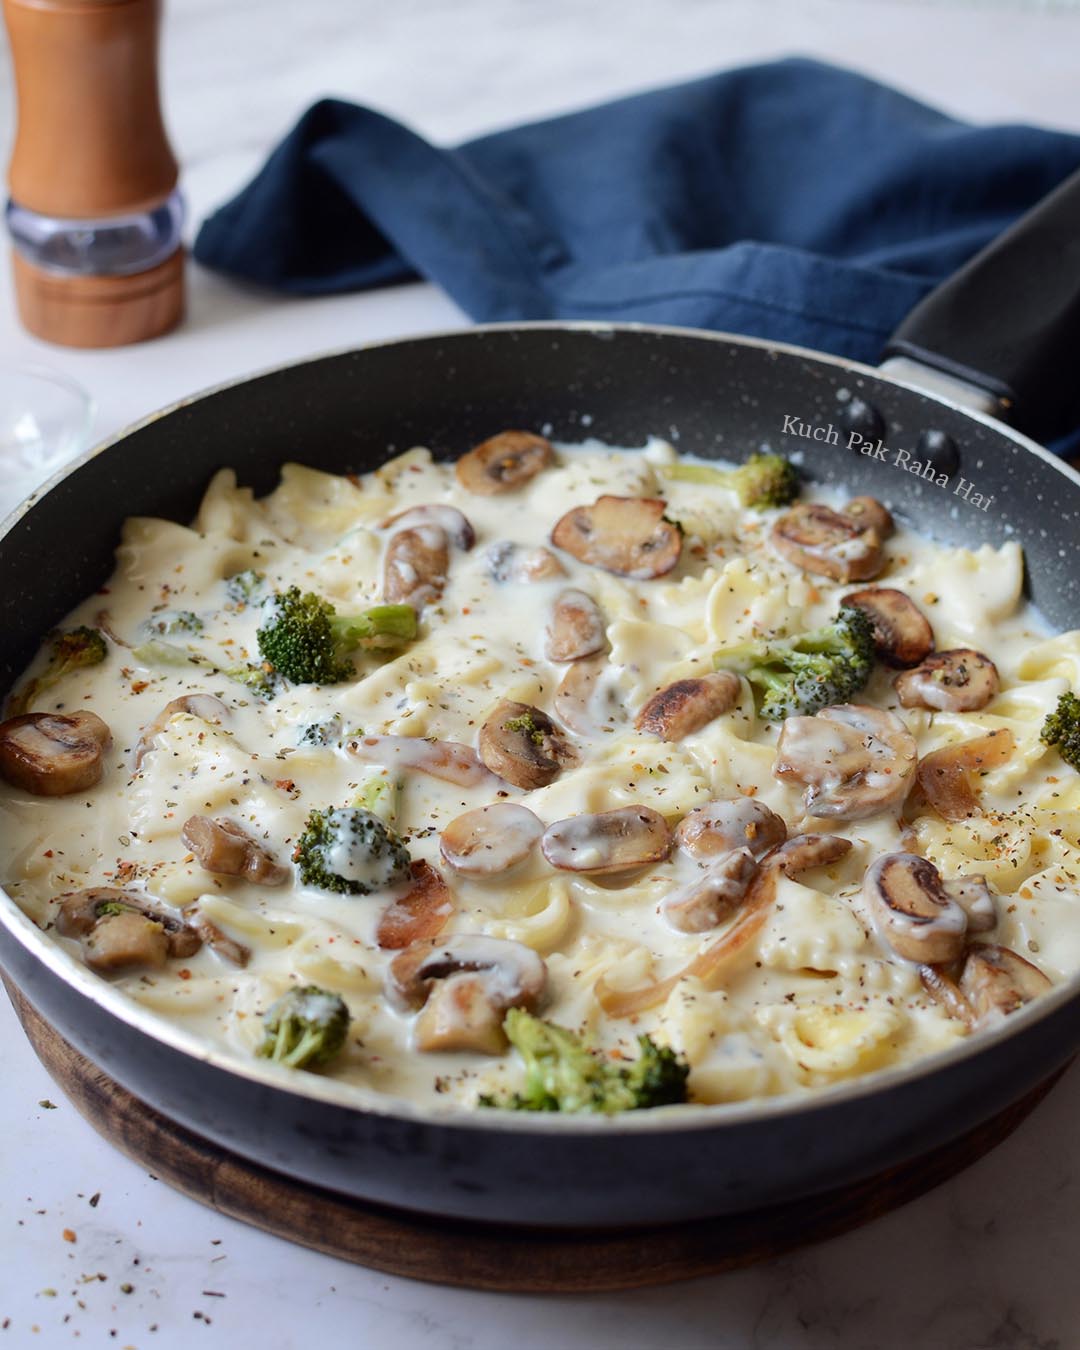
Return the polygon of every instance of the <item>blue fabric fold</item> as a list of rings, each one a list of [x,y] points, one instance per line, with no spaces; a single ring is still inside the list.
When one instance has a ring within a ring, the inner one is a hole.
[[[794,342],[872,363],[902,317],[931,289],[1080,165],[1080,136],[1024,126],[970,126],[852,72],[802,58],[725,72],[441,149],[377,111],[330,98],[310,107],[249,184],[203,223],[195,243],[195,258],[211,268],[297,296],[357,290],[423,277],[437,283],[475,321],[604,318],[690,325]]]

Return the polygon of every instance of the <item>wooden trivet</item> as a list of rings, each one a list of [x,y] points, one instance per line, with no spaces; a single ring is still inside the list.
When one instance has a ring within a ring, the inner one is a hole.
[[[870,1180],[822,1195],[752,1213],[661,1227],[586,1232],[525,1229],[424,1217],[358,1201],[285,1177],[237,1156],[175,1124],[126,1091],[73,1048],[9,985],[7,989],[31,1044],[48,1072],[88,1122],[113,1145],[172,1187],[219,1212],[296,1243],[389,1274],[446,1285],[501,1292],[583,1293],[649,1286],[733,1270],[843,1233],[877,1218],[927,1192],[997,1146],[1025,1119],[1058,1079],[1057,1074],[988,1123],[920,1159],[883,1172]]]

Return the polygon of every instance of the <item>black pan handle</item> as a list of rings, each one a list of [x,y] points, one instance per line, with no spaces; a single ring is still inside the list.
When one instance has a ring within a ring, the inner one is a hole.
[[[887,343],[885,356],[903,356],[981,388],[998,399],[1002,416],[1027,435],[1044,442],[1080,427],[1080,174],[1079,170],[915,307]]]

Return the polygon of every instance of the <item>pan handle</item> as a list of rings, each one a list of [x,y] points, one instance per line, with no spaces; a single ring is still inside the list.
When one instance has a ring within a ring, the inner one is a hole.
[[[1035,439],[1046,442],[1080,426],[1080,178],[1079,170],[910,311],[886,345],[884,356],[911,360],[982,390],[995,400],[995,413]]]

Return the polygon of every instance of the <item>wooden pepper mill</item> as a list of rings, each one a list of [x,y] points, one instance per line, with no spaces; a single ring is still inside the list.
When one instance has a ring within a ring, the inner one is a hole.
[[[160,0],[2,0],[14,65],[18,113],[17,133],[9,168],[10,201],[7,208],[18,310],[25,328],[48,341],[79,347],[107,347],[140,341],[167,332],[179,322],[184,308],[183,252],[179,241],[184,207],[176,189],[178,170],[163,124],[158,89],[157,52]]]

